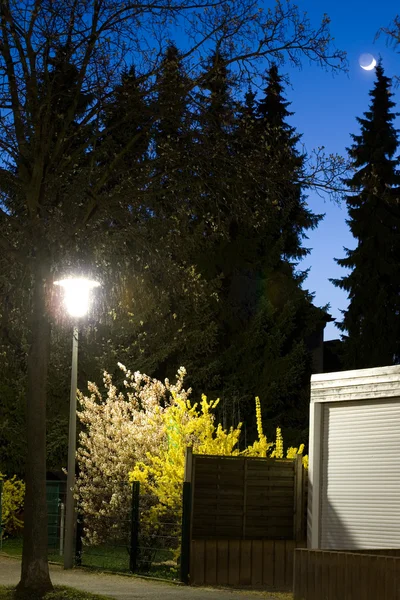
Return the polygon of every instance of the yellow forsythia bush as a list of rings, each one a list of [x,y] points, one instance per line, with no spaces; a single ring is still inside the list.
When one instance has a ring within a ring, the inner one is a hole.
[[[8,479],[0,472],[0,481],[2,481],[2,485],[1,522],[3,534],[14,534],[23,528],[23,522],[20,517],[23,509],[25,492],[25,483],[17,478],[15,475]]]
[[[209,401],[204,394],[200,403],[192,403],[185,394],[182,398],[180,393],[172,392],[172,402],[163,409],[159,409],[158,426],[162,427],[164,434],[157,449],[147,453],[145,460],[137,462],[129,475],[130,482],[139,481],[145,494],[150,494],[158,499],[157,503],[150,507],[147,517],[150,523],[155,524],[166,514],[181,514],[182,486],[184,475],[185,449],[190,445],[195,453],[215,455],[285,458],[284,446],[281,429],[277,427],[275,443],[268,441],[263,431],[260,399],[256,397],[256,415],[258,438],[253,444],[240,452],[237,447],[241,431],[241,424],[236,428],[224,429],[221,424],[216,424],[213,412],[220,400]],[[303,455],[304,443],[299,448],[289,447],[286,452],[286,458],[294,459],[297,454]],[[306,468],[308,464],[308,456],[303,456],[303,463]]]

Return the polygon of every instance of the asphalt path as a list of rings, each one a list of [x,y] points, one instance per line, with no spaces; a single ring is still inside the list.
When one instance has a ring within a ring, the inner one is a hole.
[[[263,598],[267,600],[280,600],[287,599],[291,596],[278,594],[240,590],[233,590],[185,586],[144,579],[132,576],[123,576],[100,573],[95,573],[82,569],[65,570],[57,565],[50,565],[51,578],[54,585],[61,585],[68,586],[89,592],[106,595],[119,600],[170,600],[174,599],[181,600],[238,600]],[[20,576],[20,563],[18,559],[0,556],[0,585],[12,586],[18,583]]]

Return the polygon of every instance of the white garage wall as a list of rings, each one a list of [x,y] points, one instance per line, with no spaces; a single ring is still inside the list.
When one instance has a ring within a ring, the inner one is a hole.
[[[309,495],[308,507],[308,546],[312,548],[377,548],[400,547],[400,366],[314,375],[311,381]]]
[[[323,410],[323,431],[320,506],[320,547],[328,549],[400,548],[400,400],[396,399],[390,401],[382,400],[324,404]]]

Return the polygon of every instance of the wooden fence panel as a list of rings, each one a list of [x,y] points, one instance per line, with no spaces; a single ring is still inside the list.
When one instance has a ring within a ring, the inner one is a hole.
[[[252,540],[252,560],[251,585],[254,587],[258,587],[262,586],[263,582],[263,540]]]
[[[202,540],[194,540],[191,542],[190,563],[190,582],[196,581],[197,585],[202,585],[205,581],[205,576],[204,572],[205,568],[205,542]]]
[[[285,586],[289,588],[292,586],[293,582],[294,558],[294,551],[296,547],[296,542],[293,540],[287,540],[286,543],[285,571]]]
[[[301,460],[193,455],[193,486],[192,539],[224,538],[237,539],[271,539],[300,540],[305,538],[304,497],[304,488],[305,482]]]
[[[275,543],[274,571],[274,580],[273,585],[279,589],[284,589],[285,585],[285,578],[286,556],[286,541],[276,540]]]
[[[217,540],[205,540],[205,550],[204,554],[205,558],[205,566],[204,573],[205,581],[210,583],[209,585],[217,585]]]
[[[263,568],[262,577],[262,581],[264,586],[269,585],[273,585],[274,578],[275,558],[275,542],[272,540],[263,540],[263,557],[262,564]]]
[[[239,586],[240,582],[240,540],[228,540],[228,578],[227,585]],[[220,583],[222,575],[218,570],[218,582],[221,586],[225,584]],[[198,582],[194,581],[193,583],[195,584]]]
[[[190,583],[194,585],[215,585],[265,587],[281,590],[291,590],[293,585],[293,556],[295,548],[304,546],[305,542],[300,544],[292,540],[212,540],[193,540],[191,547],[191,560]]]
[[[251,586],[252,570],[252,540],[241,540],[240,545],[240,576],[239,574],[240,585]]]
[[[306,482],[301,460],[278,459],[192,455],[192,502],[190,583],[197,585],[220,585],[266,587],[287,590],[293,586],[294,548],[305,546],[305,516],[306,502],[304,489]]]
[[[362,551],[332,551],[297,549],[295,553],[294,576],[294,600],[342,600],[346,599],[357,600],[398,600],[400,596],[400,550],[380,550],[374,555],[374,550]],[[392,551],[392,555],[387,554]]]
[[[217,567],[218,571],[217,576],[217,580],[221,579],[227,581],[229,580],[229,542],[226,540],[219,540],[217,543]]]

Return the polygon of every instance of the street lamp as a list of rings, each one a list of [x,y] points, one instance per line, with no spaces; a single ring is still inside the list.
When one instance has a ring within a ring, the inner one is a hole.
[[[97,282],[84,278],[70,278],[54,282],[54,284],[63,287],[65,304],[68,312],[75,320],[73,331],[71,381],[70,400],[69,429],[68,446],[68,466],[67,479],[66,502],[65,540],[64,547],[64,569],[69,569],[73,567],[75,514],[74,503],[75,469],[76,439],[76,407],[77,385],[78,350],[78,329],[77,320],[85,316],[88,312],[90,301],[90,291],[101,284]]]

